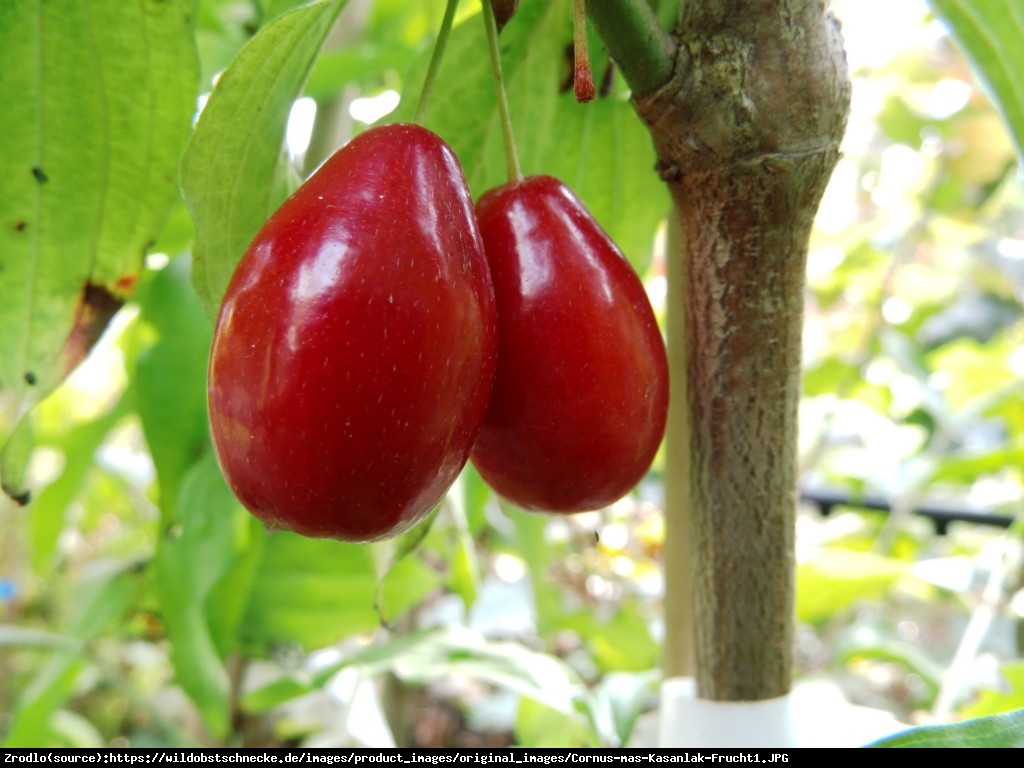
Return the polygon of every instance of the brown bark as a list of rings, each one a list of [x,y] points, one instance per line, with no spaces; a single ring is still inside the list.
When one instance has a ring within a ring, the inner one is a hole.
[[[670,186],[683,235],[681,252],[685,311],[685,371],[691,454],[689,472],[691,562],[694,589],[696,669],[700,696],[720,700],[755,700],[784,695],[790,688],[793,628],[796,411],[799,394],[804,274],[808,239],[820,198],[838,158],[849,105],[849,83],[838,26],[820,0],[689,0],[677,34],[678,50],[673,77],[666,86],[636,101],[639,112],[651,128],[662,175]]]
[[[664,561],[663,568],[666,587],[664,606],[665,633],[662,670],[666,678],[695,676],[696,665],[694,644],[695,634],[691,562],[690,501],[692,494],[689,469],[691,462],[689,397],[686,377],[685,308],[682,299],[686,292],[685,285],[684,260],[678,256],[682,251],[682,233],[678,216],[669,221],[665,249],[674,257],[667,260],[666,276],[672,295],[666,303],[665,330],[670,372],[670,399],[668,420],[664,442],[664,456],[667,470],[664,475],[665,515]]]

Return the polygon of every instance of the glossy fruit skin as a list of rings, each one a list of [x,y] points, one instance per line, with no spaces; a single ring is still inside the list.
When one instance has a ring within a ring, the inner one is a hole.
[[[500,495],[530,511],[571,512],[598,509],[619,499],[637,484],[649,468],[664,433],[668,402],[668,367],[663,340],[644,288],[627,260],[576,197],[563,183],[549,176],[534,176],[493,189],[480,198],[476,209],[495,288],[498,310],[498,370],[486,417],[471,458],[481,475]]]
[[[418,522],[439,502],[465,464],[483,418],[495,372],[496,328],[494,295],[464,173],[451,150],[436,134],[415,125],[393,124],[366,130],[326,161],[267,221],[239,263],[224,297],[214,335],[208,381],[210,425],[217,457],[231,488],[246,508],[269,525],[311,536],[362,542],[395,536]]]

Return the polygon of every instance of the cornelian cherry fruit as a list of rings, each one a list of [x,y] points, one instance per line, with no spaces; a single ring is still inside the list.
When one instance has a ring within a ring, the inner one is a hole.
[[[396,535],[416,524],[439,502],[465,464],[484,416],[495,372],[496,326],[494,294],[463,170],[451,150],[437,135],[419,126],[394,124],[366,130],[332,156],[266,222],[239,263],[224,297],[216,327],[209,368],[208,397],[213,442],[223,473],[242,504],[268,525],[315,537],[367,542]]]
[[[530,511],[573,512],[605,507],[630,491],[648,470],[663,437],[668,407],[668,367],[663,340],[643,285],[625,257],[567,186],[551,176],[533,176],[487,191],[477,203],[476,210],[495,289],[498,314],[498,362],[494,388],[481,431],[470,458],[482,476],[501,496]]]

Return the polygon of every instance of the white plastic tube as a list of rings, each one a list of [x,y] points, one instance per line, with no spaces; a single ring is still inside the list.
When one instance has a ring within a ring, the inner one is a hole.
[[[695,681],[690,678],[667,679],[662,683],[659,730],[659,748],[738,748],[855,747],[863,745],[906,728],[891,713],[849,704],[833,686],[814,684],[799,687],[789,694],[779,698],[750,702],[724,702],[697,698]]]

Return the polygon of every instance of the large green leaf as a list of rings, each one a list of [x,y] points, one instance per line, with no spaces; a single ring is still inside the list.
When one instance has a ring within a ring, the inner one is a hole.
[[[14,393],[19,417],[56,386],[85,355],[135,284],[145,251],[158,235],[177,193],[177,165],[190,129],[198,87],[198,69],[192,27],[193,0],[73,0],[57,3],[34,0],[8,0],[0,5],[0,104],[4,105],[3,140],[0,144],[0,334],[0,387]],[[4,467],[15,480],[19,466],[7,455]],[[24,492],[12,482],[6,483],[14,495]]]
[[[887,594],[892,585],[909,574],[909,564],[870,553],[835,547],[828,549],[823,549],[812,559],[800,564],[797,570],[797,617],[801,622],[816,623],[827,620],[838,611],[848,607],[860,600],[877,599]]]
[[[501,34],[502,61],[520,163],[524,174],[551,174],[569,185],[635,265],[645,265],[650,255],[655,228],[670,208],[666,188],[654,171],[655,156],[650,137],[622,91],[584,105],[576,103],[570,90],[562,88],[568,71],[564,51],[571,38],[570,18],[563,2],[538,0],[523,4]],[[482,21],[473,16],[453,31],[424,122],[449,142],[463,165],[474,197],[507,180],[502,132]],[[408,119],[417,102],[421,78],[410,77],[397,118]]]
[[[211,617],[223,611],[225,606],[214,603],[212,596],[219,585],[259,542],[251,541],[260,529],[253,525],[225,483],[212,455],[208,453],[184,477],[178,498],[175,523],[161,532],[156,555],[157,588],[163,619],[171,645],[171,658],[178,682],[195,703],[210,731],[220,737],[226,736],[230,727],[230,684],[223,660],[224,638],[217,638]],[[240,598],[244,606],[245,589]]]
[[[310,650],[324,647],[346,637],[376,630],[380,624],[379,601],[391,619],[423,598],[438,582],[439,578],[416,557],[403,557],[393,564],[378,586],[378,554],[373,546],[307,538],[280,530],[269,535],[255,579],[244,624],[245,638],[259,648],[280,643],[297,643]]]
[[[563,621],[564,626],[575,631],[592,654],[595,663],[602,672],[621,671],[640,672],[654,668],[658,664],[661,647],[652,636],[646,622],[639,612],[636,604],[626,601],[612,618],[602,621],[591,611],[581,611],[566,617]]]
[[[260,226],[286,196],[288,186],[282,182],[288,166],[283,160],[282,146],[291,106],[299,94],[328,32],[345,0],[323,0],[288,11],[262,28],[221,75],[201,115],[182,162],[182,190],[197,227],[192,279],[210,317],[214,317],[232,272]]]
[[[180,483],[186,471],[209,446],[206,404],[206,368],[212,333],[190,281],[189,260],[181,256],[163,269],[140,292],[141,311],[131,338],[135,361],[135,386],[138,411],[159,481],[162,516],[166,522],[173,514]]]
[[[523,512],[509,505],[504,507],[513,524],[515,533],[514,545],[516,553],[525,561],[530,578],[533,593],[538,632],[541,637],[547,637],[560,627],[564,611],[562,596],[559,590],[551,588],[549,570],[552,555],[550,546],[545,536],[545,531],[548,522],[546,516]]]
[[[377,614],[374,607],[377,588],[375,565],[370,547],[327,540],[308,539],[282,530],[268,535],[244,624],[245,639],[256,646],[269,646],[279,643],[298,643],[308,649],[321,648],[348,635],[371,631],[377,627]]]
[[[944,19],[978,75],[985,84],[1006,122],[1020,157],[1024,158],[1024,44],[1024,4],[1016,0],[930,0],[934,10]]]
[[[131,397],[125,393],[108,412],[94,420],[82,424],[62,435],[56,446],[63,454],[65,463],[60,475],[40,492],[34,503],[29,525],[32,562],[37,572],[44,573],[50,570],[60,534],[66,524],[66,512],[81,491],[89,472],[95,467],[95,453],[109,434],[130,411]]]
[[[941,726],[926,726],[908,730],[869,745],[873,747],[902,748],[1024,748],[1024,709],[1008,713],[970,720],[958,724]]]
[[[140,294],[141,312],[133,334],[138,411],[159,479],[162,535],[157,557],[158,583],[176,671],[182,684],[214,729],[224,729],[227,710],[227,689],[222,660],[234,646],[265,537],[261,524],[243,511],[224,482],[210,451],[206,410],[206,365],[212,331],[189,279],[189,259],[180,257],[155,276]]]

